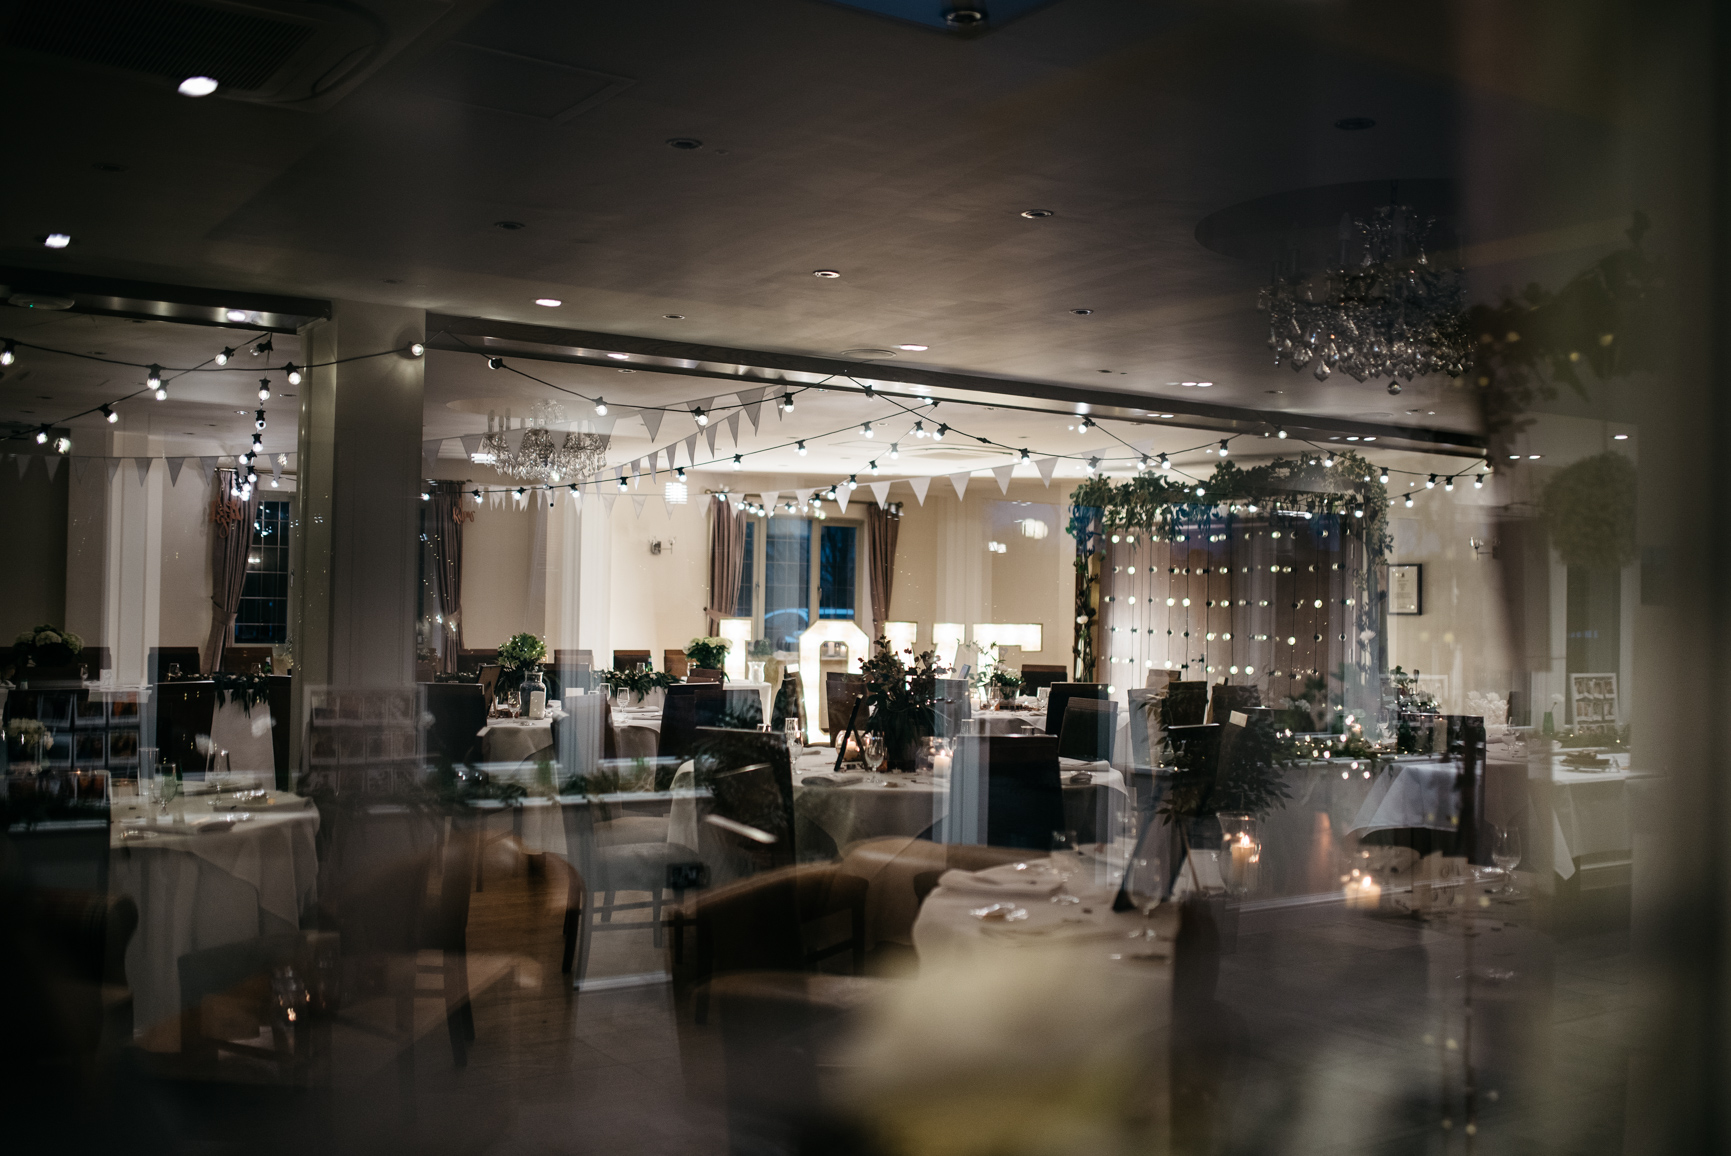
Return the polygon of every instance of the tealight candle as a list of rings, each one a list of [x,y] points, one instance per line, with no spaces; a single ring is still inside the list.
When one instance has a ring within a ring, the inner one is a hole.
[[[1345,887],[1345,900],[1347,907],[1353,909],[1374,910],[1380,908],[1381,887],[1371,876],[1365,875],[1349,881]]]
[[[1234,887],[1242,887],[1247,884],[1253,865],[1259,861],[1259,847],[1253,842],[1247,833],[1241,833],[1230,845],[1229,874],[1228,885]]]

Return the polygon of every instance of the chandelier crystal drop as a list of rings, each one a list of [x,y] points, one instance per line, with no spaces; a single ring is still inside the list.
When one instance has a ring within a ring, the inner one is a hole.
[[[472,463],[491,466],[501,474],[521,480],[545,484],[584,480],[599,472],[606,465],[607,437],[593,433],[570,431],[561,434],[549,427],[565,420],[563,408],[558,402],[544,401],[532,407],[518,447],[513,450],[504,430],[491,430],[471,457]]]
[[[1404,205],[1380,206],[1366,221],[1342,218],[1340,264],[1315,275],[1278,276],[1259,296],[1258,308],[1270,316],[1268,343],[1278,364],[1285,362],[1297,373],[1308,367],[1319,382],[1338,370],[1361,382],[1374,377],[1411,379],[1440,371],[1454,378],[1464,373],[1471,352],[1463,317],[1464,292],[1459,270],[1435,268],[1425,251],[1425,240],[1435,221]]]

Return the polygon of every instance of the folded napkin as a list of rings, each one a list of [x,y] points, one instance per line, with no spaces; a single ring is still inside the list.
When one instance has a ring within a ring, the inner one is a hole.
[[[1062,881],[1053,873],[1031,869],[1017,870],[1015,864],[1006,864],[976,872],[970,872],[954,869],[945,872],[939,879],[939,886],[953,893],[1001,899],[1019,897],[1046,897],[1057,891]]]
[[[864,776],[847,774],[834,776],[822,775],[805,775],[798,780],[801,784],[814,786],[831,787],[839,787],[861,782]]]

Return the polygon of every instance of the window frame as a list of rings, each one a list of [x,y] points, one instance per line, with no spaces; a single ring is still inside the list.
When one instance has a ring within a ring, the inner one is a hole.
[[[869,617],[866,522],[863,517],[829,516],[823,519],[784,513],[774,517],[803,520],[813,525],[807,567],[807,592],[809,613],[808,628],[818,620],[821,601],[821,545],[822,529],[827,526],[847,526],[855,530],[854,599],[852,619],[828,619],[832,621],[851,621],[869,633],[869,622],[862,624],[862,616]],[[766,637],[765,612],[766,591],[765,584],[767,531],[752,533],[752,574],[750,615],[754,640]],[[762,518],[758,523],[767,523],[770,519]]]

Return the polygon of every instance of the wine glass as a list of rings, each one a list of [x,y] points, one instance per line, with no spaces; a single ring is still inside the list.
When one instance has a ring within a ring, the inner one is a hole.
[[[1522,860],[1522,848],[1519,831],[1513,828],[1497,828],[1494,836],[1491,855],[1494,865],[1504,873],[1505,885],[1500,894],[1509,895],[1515,894],[1512,871]]]
[[[886,751],[883,734],[870,734],[863,737],[861,745],[861,752],[870,772],[869,782],[876,785],[882,782],[878,775],[878,769],[885,763]]]
[[[1060,886],[1050,900],[1056,904],[1076,904],[1081,902],[1080,898],[1068,893],[1066,887],[1068,880],[1080,869],[1082,862],[1081,847],[1076,830],[1054,830],[1051,834],[1051,851],[1050,864],[1060,879]]]
[[[784,731],[791,762],[797,764],[803,752],[804,736],[800,721],[797,717],[790,717],[784,720]]]

